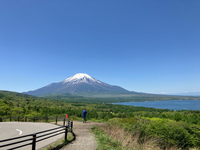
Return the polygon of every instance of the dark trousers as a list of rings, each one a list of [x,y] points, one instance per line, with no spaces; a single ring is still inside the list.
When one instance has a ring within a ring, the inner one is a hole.
[[[86,124],[86,117],[87,116],[83,117],[83,124],[85,122]]]

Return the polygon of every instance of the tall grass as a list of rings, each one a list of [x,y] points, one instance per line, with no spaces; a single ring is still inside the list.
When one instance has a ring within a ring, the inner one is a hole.
[[[121,142],[117,141],[119,140],[112,139],[109,135],[105,134],[102,127],[98,127],[94,126],[92,128],[92,132],[95,133],[95,137],[99,140],[97,141],[98,143],[98,148],[97,146],[96,150],[120,150],[122,149],[122,145]]]
[[[196,150],[199,148],[200,140],[200,130],[199,126],[193,125],[188,125],[182,122],[178,122],[167,119],[151,118],[152,119],[146,118],[137,118],[131,117],[133,118],[115,118],[108,120],[107,125],[94,130],[99,130],[102,136],[107,136],[113,140],[117,141],[122,144],[118,148],[122,149],[145,150],[160,150],[158,149],[167,150],[183,150],[181,149],[190,150]]]
[[[94,132],[95,133],[98,140],[98,146],[97,150],[110,149],[129,150],[160,150],[160,148],[156,145],[157,141],[157,139],[152,138],[148,138],[146,135],[143,143],[138,143],[139,135],[140,134],[135,134],[134,136],[120,127],[115,126],[105,125],[106,126],[93,128]],[[116,144],[111,144],[114,143],[118,143],[116,142],[120,143],[118,145]]]

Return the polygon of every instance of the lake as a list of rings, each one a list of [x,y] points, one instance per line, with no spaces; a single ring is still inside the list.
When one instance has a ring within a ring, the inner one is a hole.
[[[200,100],[172,100],[170,101],[156,101],[140,102],[131,102],[115,103],[112,104],[116,104],[132,106],[136,106],[149,107],[162,109],[179,110],[200,110]]]

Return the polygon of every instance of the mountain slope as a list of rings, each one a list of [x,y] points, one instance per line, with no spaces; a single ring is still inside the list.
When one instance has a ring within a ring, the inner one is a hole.
[[[118,86],[113,86],[100,81],[86,74],[82,73],[79,73],[75,75],[60,82],[51,84],[36,90],[32,91],[25,92],[25,94],[27,94],[37,96],[42,96],[50,94],[71,94],[76,95],[95,94],[104,94],[108,93],[115,94],[126,94],[130,93],[129,91],[122,88]]]

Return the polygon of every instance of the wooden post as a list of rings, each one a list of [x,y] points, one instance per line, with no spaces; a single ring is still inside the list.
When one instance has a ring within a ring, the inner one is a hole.
[[[65,126],[65,141],[67,141],[67,138],[68,126]]]
[[[33,134],[33,139],[32,146],[32,150],[35,150],[36,148],[36,134]]]
[[[73,132],[73,119],[71,119],[71,132]]]
[[[68,120],[68,127],[70,127],[70,120]]]
[[[63,126],[65,126],[65,117],[63,121]]]

